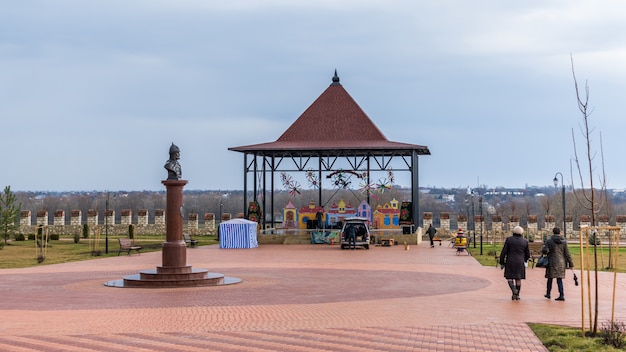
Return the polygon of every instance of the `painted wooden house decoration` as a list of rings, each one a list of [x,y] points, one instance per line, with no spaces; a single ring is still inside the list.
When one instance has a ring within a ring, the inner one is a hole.
[[[328,225],[332,227],[337,226],[337,224],[342,223],[345,218],[357,216],[357,212],[355,208],[351,204],[347,203],[341,198],[338,203],[333,203],[330,207],[327,213]]]
[[[317,206],[313,200],[306,206],[301,207],[298,213],[298,228],[303,229],[312,229],[316,228],[314,224],[317,220],[317,213],[321,213],[323,223],[325,220],[324,214],[325,214],[324,208],[318,205]]]
[[[368,219],[368,226],[371,226],[373,223],[373,215],[371,206],[364,200],[363,200],[356,209],[356,216],[366,218]]]
[[[390,202],[383,205],[378,205],[373,213],[374,224],[374,228],[381,229],[399,229],[400,227],[399,219],[400,211],[399,207],[399,203],[394,197]]]
[[[298,217],[297,210],[293,203],[289,201],[283,210],[283,227],[286,228],[296,228],[297,226]]]

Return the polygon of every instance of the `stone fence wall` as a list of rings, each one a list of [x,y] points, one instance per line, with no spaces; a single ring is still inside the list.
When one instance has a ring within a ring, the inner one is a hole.
[[[134,233],[138,235],[155,234],[165,234],[165,212],[162,208],[155,210],[154,222],[149,223],[148,209],[140,209],[137,214],[137,221],[133,223],[133,212],[129,209],[122,209],[120,215],[120,221],[116,223],[114,210],[106,210],[103,214],[103,218],[99,218],[99,212],[94,209],[88,209],[85,223],[82,219],[82,212],[78,210],[72,210],[68,220],[64,210],[55,211],[51,220],[49,212],[44,210],[36,212],[36,221],[32,221],[32,214],[30,210],[21,211],[18,233],[26,235],[36,233],[38,226],[47,226],[49,234],[67,235],[82,234],[84,224],[88,225],[91,234],[128,235],[130,226],[134,226]],[[184,224],[183,231],[192,235],[216,235],[217,232],[215,214],[206,212],[201,222],[197,213],[189,213]],[[221,215],[221,221],[229,221],[233,216],[227,212]],[[236,216],[242,217],[243,213]]]
[[[527,215],[526,223],[520,224],[520,218],[514,215],[510,216],[508,221],[503,221],[502,217],[498,215],[491,215],[491,222],[486,222],[484,216],[476,215],[474,219],[472,232],[488,236],[492,239],[497,240],[510,235],[515,226],[521,225],[525,229],[526,235],[539,236],[544,236],[549,235],[554,227],[560,227],[563,234],[563,222],[556,223],[554,215],[547,215],[543,217],[542,227],[539,226],[540,220],[537,215]],[[439,214],[439,225],[433,221],[434,215],[429,212],[425,212],[423,218],[424,228],[428,228],[431,223],[437,229],[439,233],[447,235],[454,235],[460,227],[467,232],[468,226],[468,220],[466,215],[462,214],[456,215],[457,221],[455,227],[450,220],[450,213],[443,212]],[[565,226],[566,225],[565,233],[568,238],[579,238],[581,228],[591,226],[591,217],[587,215],[582,215],[579,219],[579,225],[575,228],[572,216],[566,216]],[[618,215],[614,224],[610,224],[608,216],[599,215],[597,226],[606,228],[611,227],[619,227],[620,239],[626,239],[626,215]]]
[[[154,234],[158,235],[165,234],[165,211],[157,208],[154,213],[154,221],[150,224],[148,209],[140,209],[137,213],[136,222],[133,223],[133,211],[129,209],[121,209],[119,222],[116,222],[115,211],[110,209],[103,212],[103,217],[99,219],[99,211],[90,208],[87,212],[86,222],[83,223],[81,210],[72,210],[67,218],[64,210],[58,210],[51,214],[47,211],[43,210],[37,212],[35,222],[32,221],[32,214],[30,210],[25,210],[20,213],[19,233],[27,235],[36,233],[37,227],[43,225],[47,226],[49,234],[69,235],[82,234],[84,224],[89,225],[91,233],[96,233],[114,235],[128,235],[130,225],[134,227],[134,233],[139,235]],[[490,215],[490,222],[485,221],[485,216],[475,215],[473,221],[473,232],[485,235],[490,239],[498,240],[509,235],[514,227],[520,224],[520,217],[512,215],[505,221],[500,215]],[[456,222],[451,221],[451,213],[443,212],[439,214],[439,223],[434,222],[435,216],[430,212],[423,212],[423,227],[427,228],[431,224],[436,227],[440,235],[454,235],[459,227],[467,231],[469,222],[465,214],[456,214]],[[201,220],[197,213],[189,213],[185,218],[183,231],[192,235],[217,235],[215,214],[206,212]],[[546,236],[555,226],[562,227],[562,223],[556,223],[554,215],[547,215],[540,219],[535,215],[529,215],[523,225],[528,235],[539,236]],[[578,219],[579,226],[575,229],[573,220],[571,216],[566,216],[566,234],[568,238],[578,238],[581,227],[590,226],[591,222],[590,216],[584,215]],[[615,226],[620,228],[620,238],[626,238],[626,215],[618,215],[614,224],[610,224],[607,216],[599,215],[598,220],[598,226],[602,227]],[[227,221],[233,218],[230,213],[223,213],[219,221]],[[242,218],[244,213],[239,213],[234,217]]]

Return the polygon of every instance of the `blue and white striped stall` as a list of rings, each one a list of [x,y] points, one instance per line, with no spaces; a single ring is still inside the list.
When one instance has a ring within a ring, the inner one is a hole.
[[[233,219],[220,223],[219,227],[220,233],[220,248],[254,248],[258,247],[257,232],[258,223],[244,219]]]

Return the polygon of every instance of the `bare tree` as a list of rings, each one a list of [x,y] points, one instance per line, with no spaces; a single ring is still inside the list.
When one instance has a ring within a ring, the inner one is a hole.
[[[600,133],[600,158],[601,172],[598,176],[598,186],[594,184],[594,164],[596,153],[592,149],[592,139],[594,129],[590,127],[589,118],[592,112],[589,107],[589,88],[587,83],[585,83],[584,96],[581,96],[574,68],[573,57],[571,56],[572,71],[578,107],[583,119],[583,124],[579,127],[583,138],[585,151],[584,155],[586,158],[582,161],[578,155],[578,149],[574,131],[572,128],[572,137],[574,148],[574,154],[573,163],[578,172],[578,177],[580,184],[580,189],[574,188],[573,192],[578,204],[579,204],[591,214],[591,227],[597,226],[597,216],[601,211],[605,203],[606,197],[601,196],[606,193],[606,179],[604,169],[604,162],[602,146],[602,138]],[[597,325],[599,304],[598,297],[598,263],[596,245],[596,237],[592,242],[594,257],[595,287],[595,301],[592,334],[594,337],[597,333]],[[588,188],[585,187],[585,172],[587,174]],[[570,172],[573,180],[573,171],[570,167]]]
[[[509,203],[510,211],[511,209],[510,215],[518,215],[518,213],[519,201],[515,199],[511,198]]]
[[[541,209],[542,207],[545,212],[543,213],[550,216],[550,212],[552,204],[552,198],[557,199],[559,198],[555,195],[554,197],[546,196],[541,198],[540,201]]]

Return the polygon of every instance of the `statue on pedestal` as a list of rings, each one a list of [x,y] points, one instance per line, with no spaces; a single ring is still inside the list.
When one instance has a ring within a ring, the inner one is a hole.
[[[173,143],[170,147],[169,152],[170,157],[167,161],[164,167],[168,172],[168,176],[167,180],[179,180],[182,176],[181,166],[178,161],[180,157],[180,148]]]

